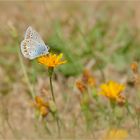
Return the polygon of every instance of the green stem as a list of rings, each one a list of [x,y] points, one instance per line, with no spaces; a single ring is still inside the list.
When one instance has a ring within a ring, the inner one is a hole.
[[[52,76],[50,76],[49,80],[50,78],[50,85],[52,96],[54,103],[56,104],[54,93],[53,89],[52,80]]]
[[[50,85],[52,97],[55,104],[56,104],[54,93],[53,89],[52,80],[52,75],[49,77],[50,81]],[[56,113],[57,113],[57,111],[54,115],[55,118],[57,123],[58,133],[60,137],[60,129],[59,118]]]
[[[110,116],[110,124],[112,127],[114,120],[115,122],[115,116],[116,118],[115,113],[115,108],[116,104],[114,100],[110,100],[111,111]]]

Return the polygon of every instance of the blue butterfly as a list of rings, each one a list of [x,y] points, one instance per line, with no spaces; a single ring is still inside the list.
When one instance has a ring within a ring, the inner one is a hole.
[[[46,45],[45,44],[41,37],[40,36],[32,27],[28,27],[26,31],[24,39],[21,43],[21,51],[24,57],[25,57],[32,60],[33,59],[34,59],[40,56],[45,55],[49,53],[49,47]]]

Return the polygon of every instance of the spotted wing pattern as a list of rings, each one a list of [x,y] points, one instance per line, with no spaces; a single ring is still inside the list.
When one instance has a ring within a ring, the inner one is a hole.
[[[48,45],[47,47],[44,42],[40,36],[32,27],[28,27],[26,31],[24,40],[21,43],[21,51],[24,57],[28,58],[29,59],[33,59],[42,55],[45,55],[49,53],[48,51],[49,49]]]

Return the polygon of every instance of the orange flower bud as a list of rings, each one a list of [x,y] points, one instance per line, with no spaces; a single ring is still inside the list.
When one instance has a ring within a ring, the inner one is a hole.
[[[82,81],[86,84],[87,84],[92,87],[93,85],[94,87],[96,83],[95,79],[91,74],[89,70],[85,69],[83,73]]]
[[[136,62],[134,62],[131,64],[131,68],[134,73],[137,73],[138,71],[138,63]]]
[[[79,81],[77,81],[76,84],[77,87],[80,91],[82,93],[86,91],[86,87],[83,82]]]
[[[46,106],[41,106],[39,110],[40,110],[40,114],[44,117],[46,117],[47,116],[49,112],[48,108],[44,107]]]

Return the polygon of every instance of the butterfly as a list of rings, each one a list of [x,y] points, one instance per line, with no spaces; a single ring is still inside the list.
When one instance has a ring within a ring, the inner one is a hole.
[[[45,55],[49,53],[49,47],[46,45],[45,44],[38,32],[37,32],[30,26],[29,26],[26,31],[24,38],[24,39],[21,43],[21,52],[25,58],[31,59],[31,60],[43,55]]]

